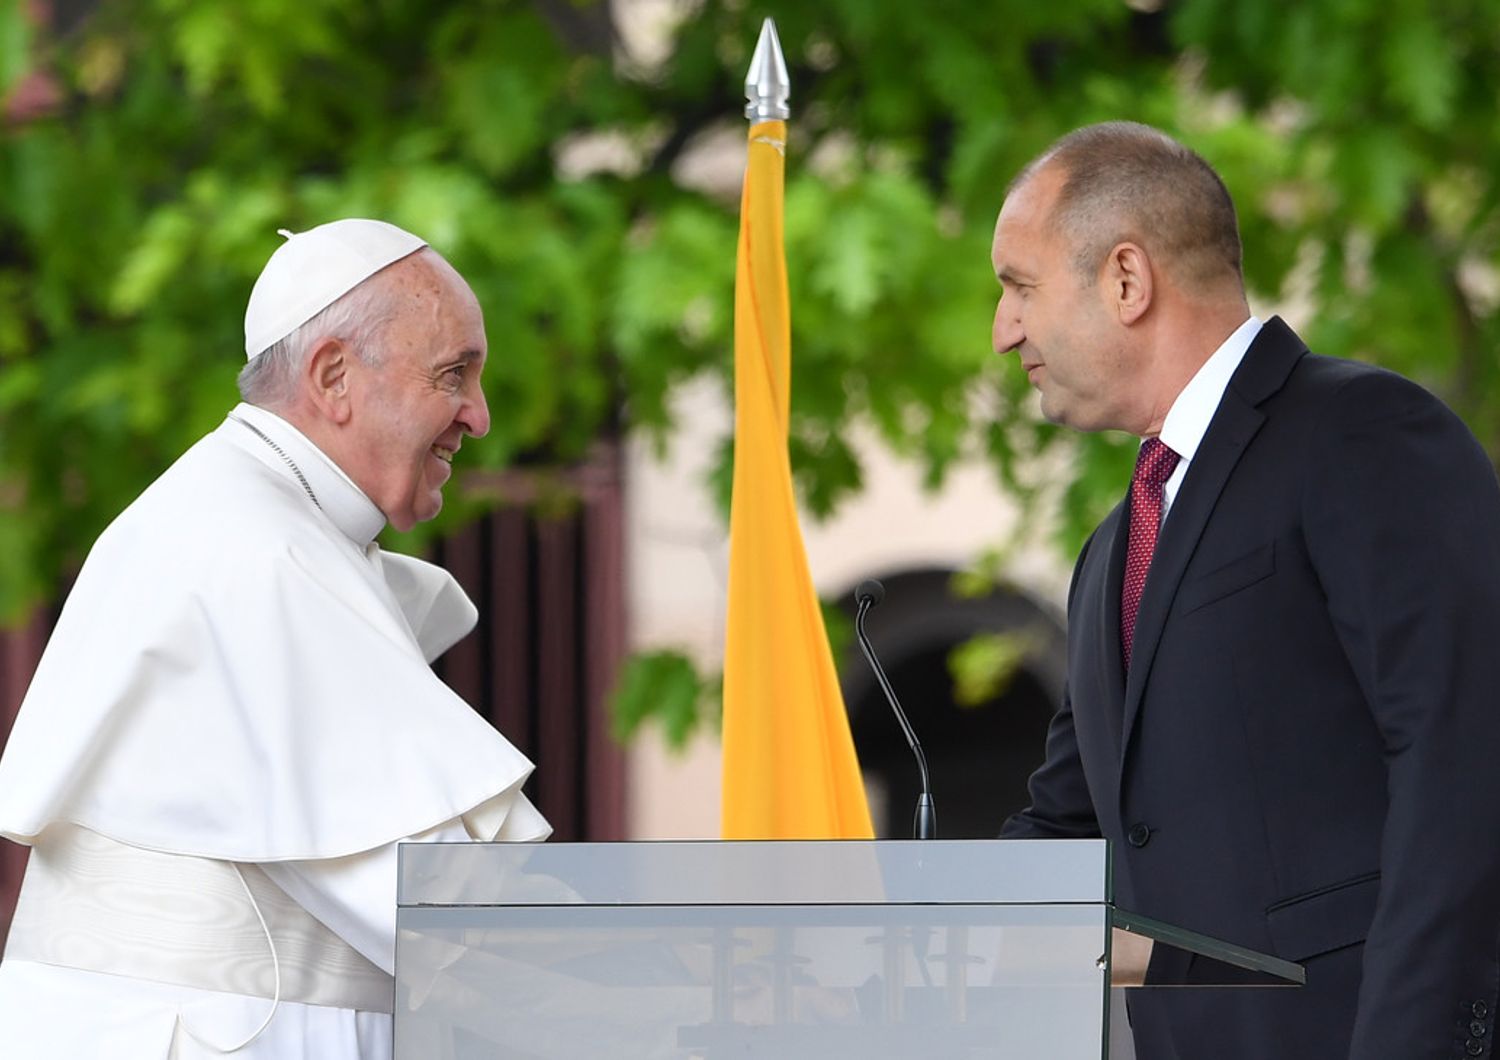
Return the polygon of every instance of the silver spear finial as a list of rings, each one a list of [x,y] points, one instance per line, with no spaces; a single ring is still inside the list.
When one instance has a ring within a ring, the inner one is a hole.
[[[764,22],[746,77],[745,89],[748,102],[745,109],[746,117],[752,122],[789,119],[790,113],[789,105],[790,83],[783,52],[775,27],[774,20],[768,17]]]

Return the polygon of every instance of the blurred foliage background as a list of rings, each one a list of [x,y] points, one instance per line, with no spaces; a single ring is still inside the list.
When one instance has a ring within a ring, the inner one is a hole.
[[[1127,438],[1065,436],[1038,420],[1022,373],[988,349],[996,286],[987,261],[991,226],[1011,174],[1056,136],[1086,121],[1131,117],[1171,130],[1219,167],[1239,206],[1255,305],[1281,307],[1318,351],[1385,362],[1437,391],[1500,455],[1500,225],[1500,8],[1486,0],[1054,0],[842,0],[776,5],[730,0],[0,0],[0,616],[13,621],[56,590],[107,521],[232,404],[244,300],[281,227],[301,229],[338,216],[379,216],[423,234],[472,282],[487,315],[492,433],[464,453],[482,466],[566,467],[601,436],[672,437],[674,388],[708,374],[728,387],[743,74],[763,16],[776,16],[794,83],[786,225],[794,330],[793,463],[807,509],[824,516],[862,487],[850,426],[868,425],[937,484],[958,457],[984,455],[1002,488],[1030,503],[1060,495],[1059,546],[1070,551],[1121,492],[1134,451]],[[732,440],[725,437],[711,488],[725,501]],[[452,503],[436,530],[475,514]],[[675,662],[656,675],[691,690]]]

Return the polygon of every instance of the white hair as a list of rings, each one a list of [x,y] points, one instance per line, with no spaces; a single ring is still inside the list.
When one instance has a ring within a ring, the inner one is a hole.
[[[383,359],[383,331],[395,314],[396,307],[378,273],[359,284],[247,363],[238,375],[237,386],[244,402],[273,410],[287,406],[295,399],[299,376],[312,350],[326,338],[338,338],[349,344],[361,360],[368,364],[379,365]]]

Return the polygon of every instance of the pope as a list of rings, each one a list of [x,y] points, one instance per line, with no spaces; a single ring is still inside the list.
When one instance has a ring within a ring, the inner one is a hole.
[[[485,435],[490,417],[480,384],[487,348],[479,302],[459,274],[421,239],[382,221],[345,219],[286,236],[253,286],[245,318],[247,364],[238,381],[243,403],[180,458],[103,532],[85,562],[29,689],[0,764],[0,835],[33,847],[0,973],[0,1016],[9,1054],[34,1060],[105,1056],[121,1060],[223,1056],[365,1060],[390,1057],[398,840],[541,840],[551,829],[520,789],[533,765],[434,675],[429,663],[474,626],[476,610],[449,574],[418,559],[382,551],[374,539],[387,524],[403,530],[435,516],[464,438]]]

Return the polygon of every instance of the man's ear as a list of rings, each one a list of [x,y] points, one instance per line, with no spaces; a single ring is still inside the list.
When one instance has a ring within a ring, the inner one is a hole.
[[[1122,242],[1112,249],[1105,263],[1105,279],[1121,325],[1130,326],[1137,322],[1149,309],[1154,293],[1154,273],[1150,259],[1143,247],[1131,242]]]
[[[308,355],[303,376],[306,391],[315,407],[329,420],[341,426],[347,422],[352,413],[350,394],[352,384],[351,371],[354,352],[342,339],[330,337],[320,340]]]

